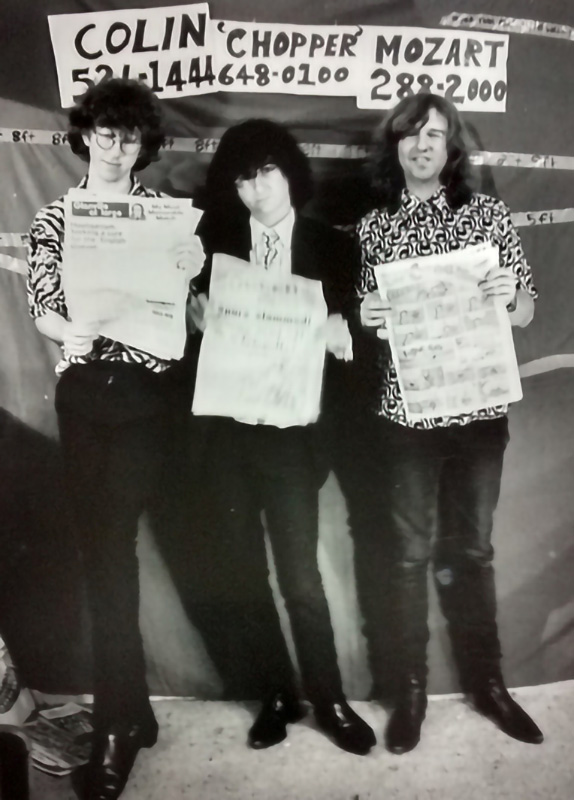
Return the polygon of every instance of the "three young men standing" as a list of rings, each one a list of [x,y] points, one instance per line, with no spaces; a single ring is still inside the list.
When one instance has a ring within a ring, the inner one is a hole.
[[[365,755],[375,744],[374,732],[348,705],[343,692],[330,616],[317,563],[318,493],[329,469],[326,441],[333,438],[341,364],[349,352],[349,322],[355,321],[384,341],[390,306],[378,292],[373,269],[382,263],[415,256],[447,253],[487,241],[499,248],[500,262],[480,285],[484,296],[503,299],[512,325],[526,326],[532,318],[535,292],[530,270],[504,204],[470,189],[468,156],[457,111],[443,98],[424,94],[405,99],[388,115],[373,164],[373,177],[380,204],[359,223],[360,266],[351,239],[300,214],[312,191],[309,162],[284,127],[265,120],[252,120],[227,130],[210,165],[207,186],[208,207],[200,231],[208,260],[192,289],[197,310],[207,304],[212,254],[223,253],[252,261],[255,268],[280,275],[297,275],[320,281],[329,314],[322,412],[316,423],[279,428],[253,419],[216,418],[211,426],[206,471],[217,504],[214,535],[220,537],[222,557],[233,559],[237,581],[228,585],[226,602],[244,604],[240,644],[248,651],[260,681],[263,706],[249,733],[250,746],[263,749],[281,741],[302,713],[293,670],[271,593],[261,518],[264,510],[279,581],[288,612],[305,695],[313,705],[317,723],[342,749]],[[375,613],[382,578],[372,565],[385,562],[391,580],[400,681],[385,739],[391,752],[404,753],[417,745],[426,709],[427,570],[430,560],[443,612],[447,618],[462,687],[478,709],[512,737],[534,743],[542,741],[542,733],[504,688],[497,626],[491,535],[508,435],[506,406],[492,406],[473,413],[408,422],[391,354],[381,342],[363,377],[366,385],[379,387],[358,430],[355,451],[367,502],[351,502],[359,581],[368,581],[369,609],[365,609],[372,653],[380,652],[376,638],[388,622]],[[177,366],[77,328],[69,317],[60,278],[64,224],[61,200],[40,211],[31,230],[29,290],[31,312],[41,333],[65,345],[57,402],[61,436],[75,507],[93,625],[96,731],[87,796],[92,800],[115,800],[123,789],[139,748],[154,744],[158,729],[147,699],[144,658],[138,626],[137,519],[153,488],[174,413],[179,413]],[[114,81],[91,89],[71,117],[76,151],[90,162],[85,188],[149,195],[132,173],[155,157],[163,135],[152,94],[130,82]],[[388,669],[373,659],[377,672]]]

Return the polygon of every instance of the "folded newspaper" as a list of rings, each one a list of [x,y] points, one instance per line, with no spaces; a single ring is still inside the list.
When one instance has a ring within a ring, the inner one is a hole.
[[[88,761],[91,749],[92,715],[90,710],[73,702],[70,702],[62,706],[49,708],[40,711],[33,721],[27,723],[23,729],[30,742],[32,762],[36,768],[53,776],[65,776]]]

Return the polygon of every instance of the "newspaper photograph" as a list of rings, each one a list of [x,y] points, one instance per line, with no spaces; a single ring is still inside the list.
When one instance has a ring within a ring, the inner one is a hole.
[[[490,244],[479,244],[443,255],[434,255],[401,260],[378,266],[374,270],[380,293],[390,303],[389,341],[407,417],[411,422],[446,415],[456,415],[517,401],[523,397],[510,322],[503,301],[485,297],[478,284],[484,279],[489,270],[499,264],[498,248]]]
[[[35,719],[24,726],[24,731],[31,744],[32,762],[36,768],[55,776],[67,775],[75,768],[88,762],[91,749],[92,715],[90,710],[73,702],[69,702],[62,706],[47,708],[39,712]]]
[[[327,309],[320,282],[293,275],[283,276],[268,273],[242,260],[222,254],[214,254],[210,296],[206,317],[207,324],[201,348],[192,412],[199,415],[229,416],[240,421],[284,427],[309,424],[319,416],[323,371],[326,349],[326,330]]]
[[[191,265],[187,253],[202,212],[191,205],[191,199],[151,198],[133,195],[94,195],[75,188],[64,199],[66,233],[63,256],[63,284],[71,319],[102,335],[165,359],[178,359],[182,357],[186,340],[185,311],[189,281],[203,264]]]

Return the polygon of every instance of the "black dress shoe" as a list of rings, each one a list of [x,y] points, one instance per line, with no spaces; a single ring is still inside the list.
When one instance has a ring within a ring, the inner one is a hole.
[[[509,694],[503,682],[498,678],[492,678],[471,693],[470,698],[476,710],[496,724],[504,733],[513,738],[526,743],[537,744],[541,743],[544,737],[541,731],[531,718]]]
[[[426,689],[418,679],[411,679],[399,698],[398,702],[391,715],[385,734],[387,750],[395,754],[403,754],[414,749],[419,742],[421,727],[425,717],[427,705]]]
[[[370,726],[354,712],[345,700],[336,703],[315,705],[315,717],[319,727],[333,739],[337,745],[348,752],[360,755],[366,755],[376,743],[376,737]]]
[[[84,772],[84,777],[80,796],[86,800],[117,800],[125,786],[139,750],[145,747],[151,747],[157,742],[158,724],[154,721],[145,725],[135,725],[130,727],[116,726],[105,732],[95,732],[90,762]]]
[[[257,717],[248,734],[248,744],[255,749],[263,749],[279,743],[287,737],[287,724],[296,722],[302,718],[304,714],[298,701],[293,695],[285,692],[277,692],[265,701]]]

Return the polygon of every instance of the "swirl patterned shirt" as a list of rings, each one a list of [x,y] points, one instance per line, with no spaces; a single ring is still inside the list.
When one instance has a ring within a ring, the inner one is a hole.
[[[41,317],[48,311],[53,311],[68,320],[68,311],[62,284],[62,258],[65,227],[63,198],[59,198],[41,209],[35,216],[29,233],[27,290],[30,312],[33,318]],[[162,372],[173,363],[100,335],[95,341],[91,352],[82,356],[66,356],[57,364],[56,371],[60,375],[71,363],[80,364],[95,360],[116,361],[141,364],[154,372]],[[138,179],[134,177],[129,195],[148,197],[164,197],[161,192],[144,187]],[[85,188],[88,181],[85,176],[77,188]]]
[[[526,260],[518,234],[511,220],[508,207],[502,201],[476,192],[468,203],[455,211],[449,206],[443,186],[432,197],[425,201],[420,200],[405,188],[399,208],[393,215],[384,209],[375,209],[360,221],[357,229],[361,253],[361,267],[358,278],[357,292],[360,297],[377,289],[374,267],[387,262],[414,257],[446,253],[480,243],[491,243],[499,248],[500,266],[513,271],[518,286],[535,298],[537,293],[533,283],[531,270]],[[407,419],[394,365],[390,357],[383,362],[371,362],[370,368],[383,373],[373,376],[373,382],[379,387],[376,413],[404,426],[419,428],[434,428],[452,425],[463,425],[475,420],[504,416],[508,406],[501,405],[455,416],[445,416],[413,422]]]

